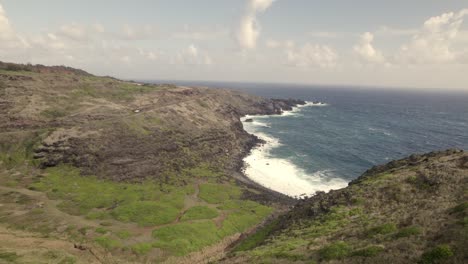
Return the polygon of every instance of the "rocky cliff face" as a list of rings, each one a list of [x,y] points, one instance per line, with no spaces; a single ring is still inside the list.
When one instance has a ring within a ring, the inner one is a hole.
[[[0,64],[0,69],[5,69],[0,75],[0,93],[2,94],[0,104],[0,129],[4,132],[0,138],[0,143],[5,146],[11,143],[11,136],[31,132],[37,133],[33,146],[34,158],[40,162],[42,167],[50,167],[62,163],[69,163],[81,169],[86,174],[95,174],[100,177],[120,181],[140,181],[144,179],[152,179],[164,182],[177,181],[173,175],[202,164],[226,173],[235,172],[240,166],[241,159],[257,140],[243,130],[239,117],[248,114],[279,114],[295,105],[305,103],[298,100],[270,100],[233,91],[190,87],[178,87],[170,85],[147,85],[117,80],[113,78],[99,78],[78,70],[65,67],[51,67],[8,64]]]
[[[442,152],[435,152],[423,155],[416,155],[372,168],[350,184],[347,188],[317,195],[299,202],[292,210],[263,228],[237,246],[237,252],[226,263],[264,262],[273,263],[313,263],[317,262],[348,263],[466,263],[468,259],[467,251],[468,243],[467,223],[468,211],[468,154],[458,150],[449,150]]]

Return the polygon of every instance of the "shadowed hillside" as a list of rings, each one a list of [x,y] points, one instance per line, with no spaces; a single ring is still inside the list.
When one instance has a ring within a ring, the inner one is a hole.
[[[468,259],[466,248],[468,247],[468,153],[456,150],[412,156],[408,158],[391,162],[385,165],[372,168],[346,188],[328,193],[320,193],[313,197],[301,201],[291,211],[271,222],[235,247],[231,257],[224,263],[419,263],[466,263]]]

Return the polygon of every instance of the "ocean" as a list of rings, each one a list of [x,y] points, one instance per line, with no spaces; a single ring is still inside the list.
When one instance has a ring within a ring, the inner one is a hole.
[[[293,196],[311,195],[317,191],[325,191],[345,187],[348,182],[358,177],[369,168],[416,153],[423,153],[451,148],[458,148],[468,150],[468,93],[436,91],[411,91],[376,88],[309,86],[303,85],[201,82],[175,82],[184,85],[188,84],[222,88],[230,88],[270,98],[295,98],[311,102],[320,101],[324,105],[315,105],[310,103],[279,116],[250,116],[255,122],[243,122],[245,130],[264,139],[268,143],[253,150],[250,156],[245,159],[245,173],[251,179],[271,189]]]

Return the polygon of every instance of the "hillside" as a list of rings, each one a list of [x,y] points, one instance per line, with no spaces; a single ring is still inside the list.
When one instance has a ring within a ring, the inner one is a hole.
[[[301,201],[291,211],[269,223],[252,235],[235,246],[231,255],[223,263],[409,263],[468,263],[468,257],[468,153],[457,150],[417,155],[373,168],[354,181],[346,188],[328,193],[320,193],[313,197]]]
[[[185,258],[192,261],[215,255],[243,232],[256,226],[273,213],[286,207],[293,200],[253,184],[240,173],[241,159],[258,140],[244,131],[239,118],[246,114],[274,114],[302,102],[293,100],[271,100],[226,90],[136,83],[108,77],[98,77],[82,71],[66,67],[53,67],[0,63],[0,242],[0,262],[12,260],[22,263],[77,263],[180,262]]]

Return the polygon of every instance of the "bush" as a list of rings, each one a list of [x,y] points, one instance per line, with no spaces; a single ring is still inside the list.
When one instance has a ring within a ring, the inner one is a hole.
[[[420,263],[425,264],[439,263],[440,262],[449,258],[453,256],[454,254],[449,245],[439,245],[433,249],[424,253],[421,258]]]
[[[395,234],[395,237],[398,238],[402,238],[411,236],[420,234],[421,233],[421,229],[419,227],[413,226],[414,227],[409,227],[401,229],[398,233]]]
[[[368,247],[354,251],[352,254],[354,256],[368,257],[372,257],[377,255],[381,252],[382,252],[384,248],[381,246],[370,246]]]
[[[102,237],[97,237],[95,240],[95,242],[104,248],[110,250],[121,246],[121,243],[118,241],[111,238],[107,236],[100,236]]]
[[[387,223],[372,228],[367,231],[367,235],[370,237],[372,237],[376,235],[386,235],[395,232],[397,229],[396,225],[392,223]]]
[[[323,259],[325,260],[342,259],[348,256],[349,256],[350,252],[351,252],[351,248],[346,242],[340,241],[339,242],[333,243],[319,250],[319,256]]]

